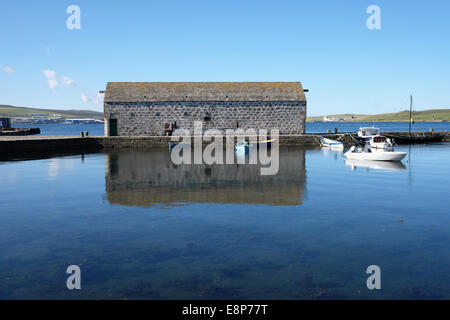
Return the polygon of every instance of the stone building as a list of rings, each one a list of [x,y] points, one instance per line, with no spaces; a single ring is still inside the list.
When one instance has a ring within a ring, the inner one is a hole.
[[[172,129],[185,129],[193,131],[194,121],[202,121],[204,130],[212,128],[221,130],[238,128],[247,129],[278,129],[281,134],[301,134],[305,132],[306,109],[306,99],[303,88],[300,82],[108,82],[106,89],[104,103],[105,129],[105,136],[158,136],[165,135]]]

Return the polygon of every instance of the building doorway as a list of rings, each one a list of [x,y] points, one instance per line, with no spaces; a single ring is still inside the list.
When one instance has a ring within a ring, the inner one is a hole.
[[[117,136],[117,119],[109,119],[109,136]]]

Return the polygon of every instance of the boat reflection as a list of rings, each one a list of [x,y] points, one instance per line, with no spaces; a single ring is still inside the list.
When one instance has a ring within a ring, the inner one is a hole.
[[[106,154],[106,193],[108,201],[112,204],[148,207],[156,205],[171,205],[191,203],[223,203],[246,204],[289,205],[300,205],[305,187],[306,176],[305,165],[305,149],[298,147],[280,148],[279,170],[276,175],[268,176],[260,175],[260,165],[239,164],[209,165],[203,164],[183,165],[174,165],[171,160],[170,153],[165,149],[157,149],[137,151],[112,151]]]
[[[381,161],[359,160],[354,160],[349,159],[345,160],[346,165],[350,166],[352,170],[355,170],[357,167],[364,168],[379,170],[394,171],[401,171],[406,170],[406,167],[402,162],[398,161]]]
[[[341,159],[343,154],[344,154],[343,150],[331,148],[321,148],[321,151],[325,157],[334,157],[334,159]]]

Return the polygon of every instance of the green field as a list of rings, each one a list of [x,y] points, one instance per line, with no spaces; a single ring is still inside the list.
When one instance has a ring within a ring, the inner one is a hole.
[[[348,118],[344,121],[353,122],[409,122],[409,111],[403,111],[403,112],[372,115],[344,114],[329,115],[328,118]],[[435,110],[417,111],[413,112],[413,120],[417,122],[435,122],[450,121],[450,109],[433,109]],[[315,117],[308,117],[306,121],[323,121],[323,116],[317,116]],[[351,115],[354,119],[349,119]]]
[[[103,113],[101,112],[86,110],[60,110],[42,109],[32,108],[18,107],[6,105],[0,105],[0,117],[12,118],[17,117],[47,116],[50,117],[76,118],[103,118]]]

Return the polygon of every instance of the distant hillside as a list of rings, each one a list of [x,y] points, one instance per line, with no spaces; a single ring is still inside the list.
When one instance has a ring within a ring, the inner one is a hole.
[[[45,116],[59,117],[68,118],[103,118],[103,113],[101,112],[86,110],[64,110],[42,109],[10,106],[8,105],[0,105],[0,117],[6,117],[10,118],[17,117]]]
[[[349,114],[344,114],[328,115],[328,118],[332,118],[345,119],[346,122],[409,122],[409,111],[402,111],[402,112],[371,115]],[[433,109],[435,110],[417,111],[413,112],[413,117],[414,121],[419,122],[423,121],[428,122],[433,122],[450,121],[450,109]],[[323,116],[317,116],[315,117],[308,117],[307,121],[323,121]]]

